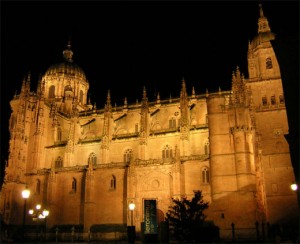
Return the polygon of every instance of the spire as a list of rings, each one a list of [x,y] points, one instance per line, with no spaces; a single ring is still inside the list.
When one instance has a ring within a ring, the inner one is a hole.
[[[262,6],[262,4],[259,4],[260,11],[259,9],[260,13],[260,16],[261,18],[264,17]]]
[[[29,70],[27,77],[27,84],[29,82],[30,84],[31,76],[31,72]]]
[[[262,4],[259,4],[259,8],[260,16],[258,22],[258,33],[269,32],[271,32],[271,30],[269,26],[268,20],[267,19],[264,15],[262,7]]]
[[[156,103],[160,103],[160,95],[158,91],[157,96],[157,98]]]
[[[245,101],[246,92],[246,88],[244,79],[244,75],[240,72],[238,65],[236,69],[236,70],[232,75],[232,95],[231,102],[234,104],[244,104],[246,100]]]
[[[195,89],[193,85],[192,90],[192,98],[195,98]]]
[[[43,75],[39,74],[38,84],[37,89],[37,93],[40,97],[42,94],[42,89],[43,91],[42,82],[42,76]]]
[[[184,78],[182,80],[182,87],[180,97],[182,99],[187,99],[186,84]]]
[[[111,103],[110,90],[108,90],[107,98],[106,105],[106,111],[111,111],[112,108]]]
[[[21,92],[25,92],[26,86],[26,80],[25,75],[22,82],[21,91]]]
[[[69,62],[73,62],[72,58],[73,56],[73,51],[71,49],[71,40],[69,39],[67,46],[67,50],[66,48],[63,52],[64,59]]]
[[[29,70],[26,81],[25,82],[25,89],[28,94],[30,91],[31,76],[31,72]]]
[[[145,85],[143,88],[143,92],[142,105],[142,109],[148,109],[148,100]]]
[[[148,130],[148,119],[149,113],[148,100],[146,92],[146,89],[144,85],[143,90],[143,96],[141,104],[141,114],[140,123],[141,127],[140,128],[140,132],[141,132],[143,136],[140,137],[143,137],[145,140],[145,136],[148,135],[149,131]]]
[[[127,103],[127,97],[125,97],[124,100],[124,108],[127,108],[128,104]]]
[[[147,98],[146,89],[144,85],[143,90],[143,99],[146,99]]]

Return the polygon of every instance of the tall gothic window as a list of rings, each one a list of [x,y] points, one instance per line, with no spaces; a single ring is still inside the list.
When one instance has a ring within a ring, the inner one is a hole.
[[[271,58],[267,58],[266,61],[266,69],[272,69],[272,62]]]
[[[89,156],[88,163],[92,163],[90,164],[95,165],[97,164],[97,158],[95,153],[91,153]]]
[[[41,191],[40,186],[41,188],[41,183],[39,179],[37,179],[36,184],[35,192],[38,196],[40,193],[40,189]]]
[[[53,85],[49,87],[49,93],[48,98],[55,98],[55,86]]]
[[[172,128],[176,128],[176,119],[175,118],[171,118],[169,121],[169,128],[171,129]]]
[[[116,188],[116,177],[113,175],[112,175],[110,183],[110,188],[111,190],[115,190]]]
[[[57,141],[61,141],[62,136],[62,132],[61,128],[57,128]]]
[[[209,171],[207,167],[204,167],[202,170],[202,183],[209,183]]]
[[[139,128],[138,124],[135,124],[135,131],[136,133],[139,132]]]
[[[124,153],[124,162],[126,163],[130,162],[132,155],[132,149],[127,149]]]
[[[165,158],[171,158],[173,157],[172,152],[172,148],[168,145],[167,145],[163,148],[162,152],[162,156],[163,160]]]
[[[209,141],[207,141],[204,146],[204,151],[205,155],[208,155],[209,153]]]
[[[63,161],[61,157],[59,156],[55,161],[55,168],[59,168],[63,167]]]
[[[72,181],[72,192],[74,192],[75,193],[77,189],[77,182],[75,178],[73,178]]]

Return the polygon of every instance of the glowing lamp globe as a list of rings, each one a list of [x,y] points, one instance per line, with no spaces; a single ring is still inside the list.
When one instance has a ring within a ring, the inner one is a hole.
[[[136,209],[135,208],[135,204],[134,203],[130,203],[129,205],[129,209],[132,210]]]
[[[298,187],[296,183],[292,183],[294,184],[291,184],[291,188],[294,192],[295,191],[299,188]]]
[[[26,189],[22,191],[22,196],[24,199],[28,199],[30,195],[30,191],[27,189]]]

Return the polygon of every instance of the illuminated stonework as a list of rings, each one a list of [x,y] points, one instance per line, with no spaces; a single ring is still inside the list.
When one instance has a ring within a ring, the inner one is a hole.
[[[73,53],[70,44],[64,52],[65,62],[51,66],[41,78],[36,92],[30,91],[30,75],[23,82],[21,91],[10,103],[12,111],[10,121],[10,152],[1,194],[1,213],[8,224],[21,224],[23,205],[21,193],[26,184],[31,191],[31,196],[26,203],[31,206],[40,203],[51,211],[47,221],[48,226],[68,224],[83,225],[86,233],[94,224],[130,224],[128,205],[132,200],[135,204],[134,221],[138,232],[143,218],[143,201],[147,199],[156,199],[160,215],[165,214],[171,202],[171,197],[192,196],[194,190],[201,190],[210,206],[206,214],[219,227],[223,238],[231,237],[231,224],[235,223],[237,237],[255,235],[254,222],[259,221],[277,223],[292,216],[297,210],[297,201],[295,193],[290,190],[290,184],[294,181],[293,170],[290,160],[289,146],[284,137],[288,132],[288,126],[279,65],[270,41],[275,39],[261,10],[259,21],[259,34],[249,43],[248,56],[249,78],[245,78],[237,67],[232,77],[232,90],[196,95],[194,88],[189,96],[183,79],[179,98],[161,100],[158,94],[156,101],[148,101],[146,89],[141,92],[142,102],[137,104],[127,104],[126,98],[123,106],[112,108],[109,92],[104,109],[98,109],[90,104],[87,97],[89,85],[84,73],[72,60]],[[31,221],[28,216],[27,223]]]

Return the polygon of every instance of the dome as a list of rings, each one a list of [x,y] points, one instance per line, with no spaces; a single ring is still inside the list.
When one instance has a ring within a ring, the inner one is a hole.
[[[84,71],[77,65],[72,62],[66,61],[60,63],[52,65],[48,69],[45,73],[45,75],[66,75],[71,76],[74,78],[80,78],[84,80],[86,80],[86,77]]]
[[[56,76],[65,75],[70,76],[73,78],[77,78],[82,79],[86,81],[86,77],[84,71],[77,65],[73,62],[72,58],[73,54],[70,43],[67,45],[67,49],[63,51],[64,61],[60,63],[55,64],[49,67],[45,73],[46,76]]]

